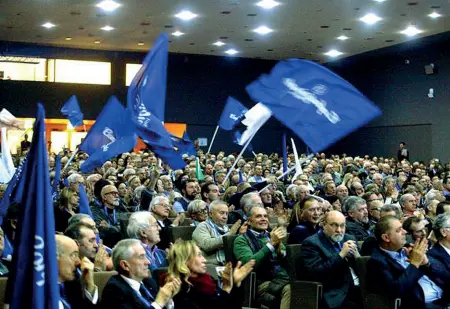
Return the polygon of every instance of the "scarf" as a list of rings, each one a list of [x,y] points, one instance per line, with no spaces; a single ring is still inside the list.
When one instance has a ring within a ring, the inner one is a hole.
[[[206,274],[202,274],[197,277],[190,277],[188,281],[193,285],[189,288],[193,291],[195,291],[195,293],[207,296],[212,296],[216,295],[217,291],[216,284],[212,278],[209,274],[205,273]]]
[[[214,231],[217,238],[222,237],[220,236],[224,235],[229,232],[229,227],[225,224],[222,228],[212,221],[209,217],[206,221],[206,222],[213,230]],[[222,265],[224,265],[226,261],[224,249],[220,249],[216,251],[216,258],[218,262]]]

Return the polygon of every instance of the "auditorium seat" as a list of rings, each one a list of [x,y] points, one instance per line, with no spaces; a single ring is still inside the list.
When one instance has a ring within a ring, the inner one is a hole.
[[[194,226],[178,226],[174,227],[170,227],[169,229],[170,237],[171,237],[170,241],[174,243],[176,239],[180,238],[184,240],[192,240],[192,235],[195,228]]]
[[[301,267],[300,263],[301,259],[301,244],[295,244],[293,245],[287,245],[286,247],[288,267],[288,272],[291,282],[291,308],[314,309],[319,308],[319,303],[322,297],[322,292],[323,288],[321,282],[316,282],[300,280]]]
[[[106,271],[102,272],[94,272],[94,281],[95,285],[98,287],[98,292],[99,300],[101,299],[102,293],[104,288],[111,276],[115,275],[118,273],[115,271]],[[0,292],[1,294],[1,290]]]
[[[4,300],[5,294],[5,293],[7,282],[8,277],[4,277],[0,278],[0,308],[2,308],[4,307],[4,303],[5,299]]]
[[[360,284],[363,300],[364,305],[364,309],[396,309],[400,308],[401,298],[394,299],[390,299],[384,296],[377,294],[370,293],[368,290],[366,277],[367,271],[367,263],[370,258],[369,256],[363,256],[356,259],[356,271],[359,277]]]
[[[193,221],[193,220],[189,218],[185,218],[180,226],[190,226],[190,225]]]

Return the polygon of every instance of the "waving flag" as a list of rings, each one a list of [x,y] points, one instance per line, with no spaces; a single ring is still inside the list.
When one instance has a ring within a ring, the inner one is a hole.
[[[148,111],[158,119],[164,122],[166,89],[167,73],[168,55],[168,38],[167,34],[160,34],[157,39],[152,48],[146,56],[140,69],[133,79],[129,87],[127,97],[128,106],[135,104],[135,102],[141,102],[146,106]]]
[[[381,114],[381,111],[352,85],[334,73],[322,66],[311,61],[295,59],[278,62],[269,75],[264,75],[246,87],[247,91],[254,101],[261,102],[271,110],[275,117],[293,131],[315,152],[321,151],[348,134],[362,126]]]
[[[195,156],[197,152],[194,144],[190,139],[186,131],[185,131],[182,138],[179,138],[173,135],[171,135],[174,147],[178,148],[177,152],[181,154],[186,154],[190,156]]]
[[[93,126],[89,131],[85,139],[79,147],[81,150],[89,154],[89,158],[80,166],[81,172],[86,173],[101,165],[109,159],[120,154],[128,151],[136,145],[137,139],[134,133],[135,125],[130,119],[129,114],[123,105],[113,95],[108,101]]]
[[[7,284],[7,290],[11,292],[9,308],[14,309],[32,308],[39,309],[59,309],[58,266],[55,239],[55,223],[48,167],[48,161],[44,119],[46,114],[43,107],[40,103],[33,131],[33,136],[26,167],[20,177],[22,182],[26,183],[27,189],[24,193],[20,202],[22,208],[19,216],[12,265]]]
[[[15,168],[7,140],[6,136],[7,134],[7,129],[8,128],[5,127],[1,128],[1,149],[0,168],[1,166],[0,175],[0,183],[8,183],[11,179],[13,176],[15,172]]]
[[[79,213],[89,215],[93,220],[93,216],[91,210],[89,206],[89,202],[87,194],[85,188],[83,184],[79,184]]]
[[[299,159],[298,153],[296,147],[296,146],[293,139],[291,137],[291,141],[294,155],[295,161],[295,173],[292,179],[293,183],[296,179],[296,178],[302,174],[303,174],[303,172]]]
[[[224,130],[232,130],[241,119],[248,110],[248,109],[235,99],[231,97],[228,97],[226,104],[219,121],[218,126]]]
[[[241,136],[238,140],[238,144],[242,146],[243,145],[256,134],[259,129],[265,124],[272,114],[270,110],[266,106],[261,103],[258,103],[245,113],[245,118],[240,122],[248,128],[243,132]]]
[[[22,129],[24,126],[24,122],[22,121],[17,120],[7,109],[3,108],[0,112],[0,128],[13,128]]]
[[[200,165],[199,158],[196,158],[196,167],[195,174],[198,181],[201,181],[205,179],[203,178],[205,178],[202,170]]]
[[[67,117],[73,127],[77,127],[83,125],[83,118],[84,116],[80,109],[78,101],[76,96],[72,95],[69,99],[63,106],[61,109],[61,113]]]
[[[55,163],[55,175],[53,180],[52,189],[52,197],[54,202],[56,202],[58,197],[58,189],[61,176],[61,158],[59,154],[56,156]]]

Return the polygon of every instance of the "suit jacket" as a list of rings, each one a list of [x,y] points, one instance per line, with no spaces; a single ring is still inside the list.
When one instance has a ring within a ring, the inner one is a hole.
[[[83,288],[79,279],[76,279],[71,281],[67,281],[63,283],[67,301],[70,305],[72,309],[89,309],[98,308],[91,301],[86,298],[84,288]]]
[[[145,304],[129,284],[123,279],[121,275],[118,274],[111,277],[108,281],[103,291],[101,299],[100,308],[105,309],[127,309],[132,308],[141,309],[148,309]],[[150,278],[142,280],[145,286],[154,298],[156,296],[158,291],[158,287],[155,281]],[[152,305],[151,308],[155,308]]]
[[[431,267],[424,266],[417,268],[411,264],[405,269],[385,252],[378,247],[374,249],[371,257],[367,265],[367,275],[368,289],[377,294],[384,295],[391,298],[402,298],[402,308],[424,308],[424,294],[422,289],[418,282],[423,275],[426,275],[437,284],[436,279],[437,274],[432,261],[430,261]]]
[[[355,237],[357,241],[363,241],[367,239],[370,235],[369,230],[370,232],[370,223],[364,224],[359,223],[355,221],[350,217],[349,216],[346,220],[346,233],[347,233],[354,236]]]
[[[116,222],[115,225],[110,215],[107,215],[104,210],[103,205],[101,206],[92,206],[91,209],[94,220],[99,231],[100,237],[103,241],[106,246],[113,248],[117,242],[121,240],[123,237],[120,226],[120,221],[119,217],[122,212],[119,207],[115,207],[116,213]],[[108,227],[104,227],[100,226],[100,222],[105,221],[110,224]]]
[[[436,271],[436,276],[434,282],[440,286],[445,292],[450,284],[450,256],[442,246],[437,242],[427,253],[430,263]]]
[[[337,308],[341,306],[344,301],[351,286],[353,286],[353,278],[349,268],[352,267],[355,271],[355,258],[349,255],[346,259],[342,259],[338,254],[340,250],[336,249],[331,242],[323,232],[319,232],[305,240],[302,245],[301,252],[301,257],[300,261],[305,269],[306,277],[305,279],[309,280],[322,282],[323,286],[323,300],[328,308]],[[342,243],[351,240],[356,240],[352,235],[345,234]]]
[[[163,220],[164,225],[163,227],[159,221],[157,221],[157,224],[161,227],[160,236],[160,241],[158,244],[158,248],[164,250],[170,247],[171,237],[171,233],[169,230],[170,226],[172,225],[172,221],[169,219],[167,218]]]
[[[296,227],[291,230],[288,240],[288,244],[302,244],[303,241],[307,238],[317,233],[320,229],[320,228],[318,224],[314,228],[313,224],[307,221],[301,221]]]

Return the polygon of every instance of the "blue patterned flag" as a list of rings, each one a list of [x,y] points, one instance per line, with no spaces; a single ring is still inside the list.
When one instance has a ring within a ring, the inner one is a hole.
[[[232,130],[239,122],[248,110],[248,109],[235,99],[231,97],[228,97],[225,107],[222,113],[219,121],[218,126],[224,130]]]
[[[69,99],[63,106],[61,109],[61,113],[67,117],[73,127],[77,127],[83,125],[83,119],[84,115],[81,111],[77,98],[74,94]]]

